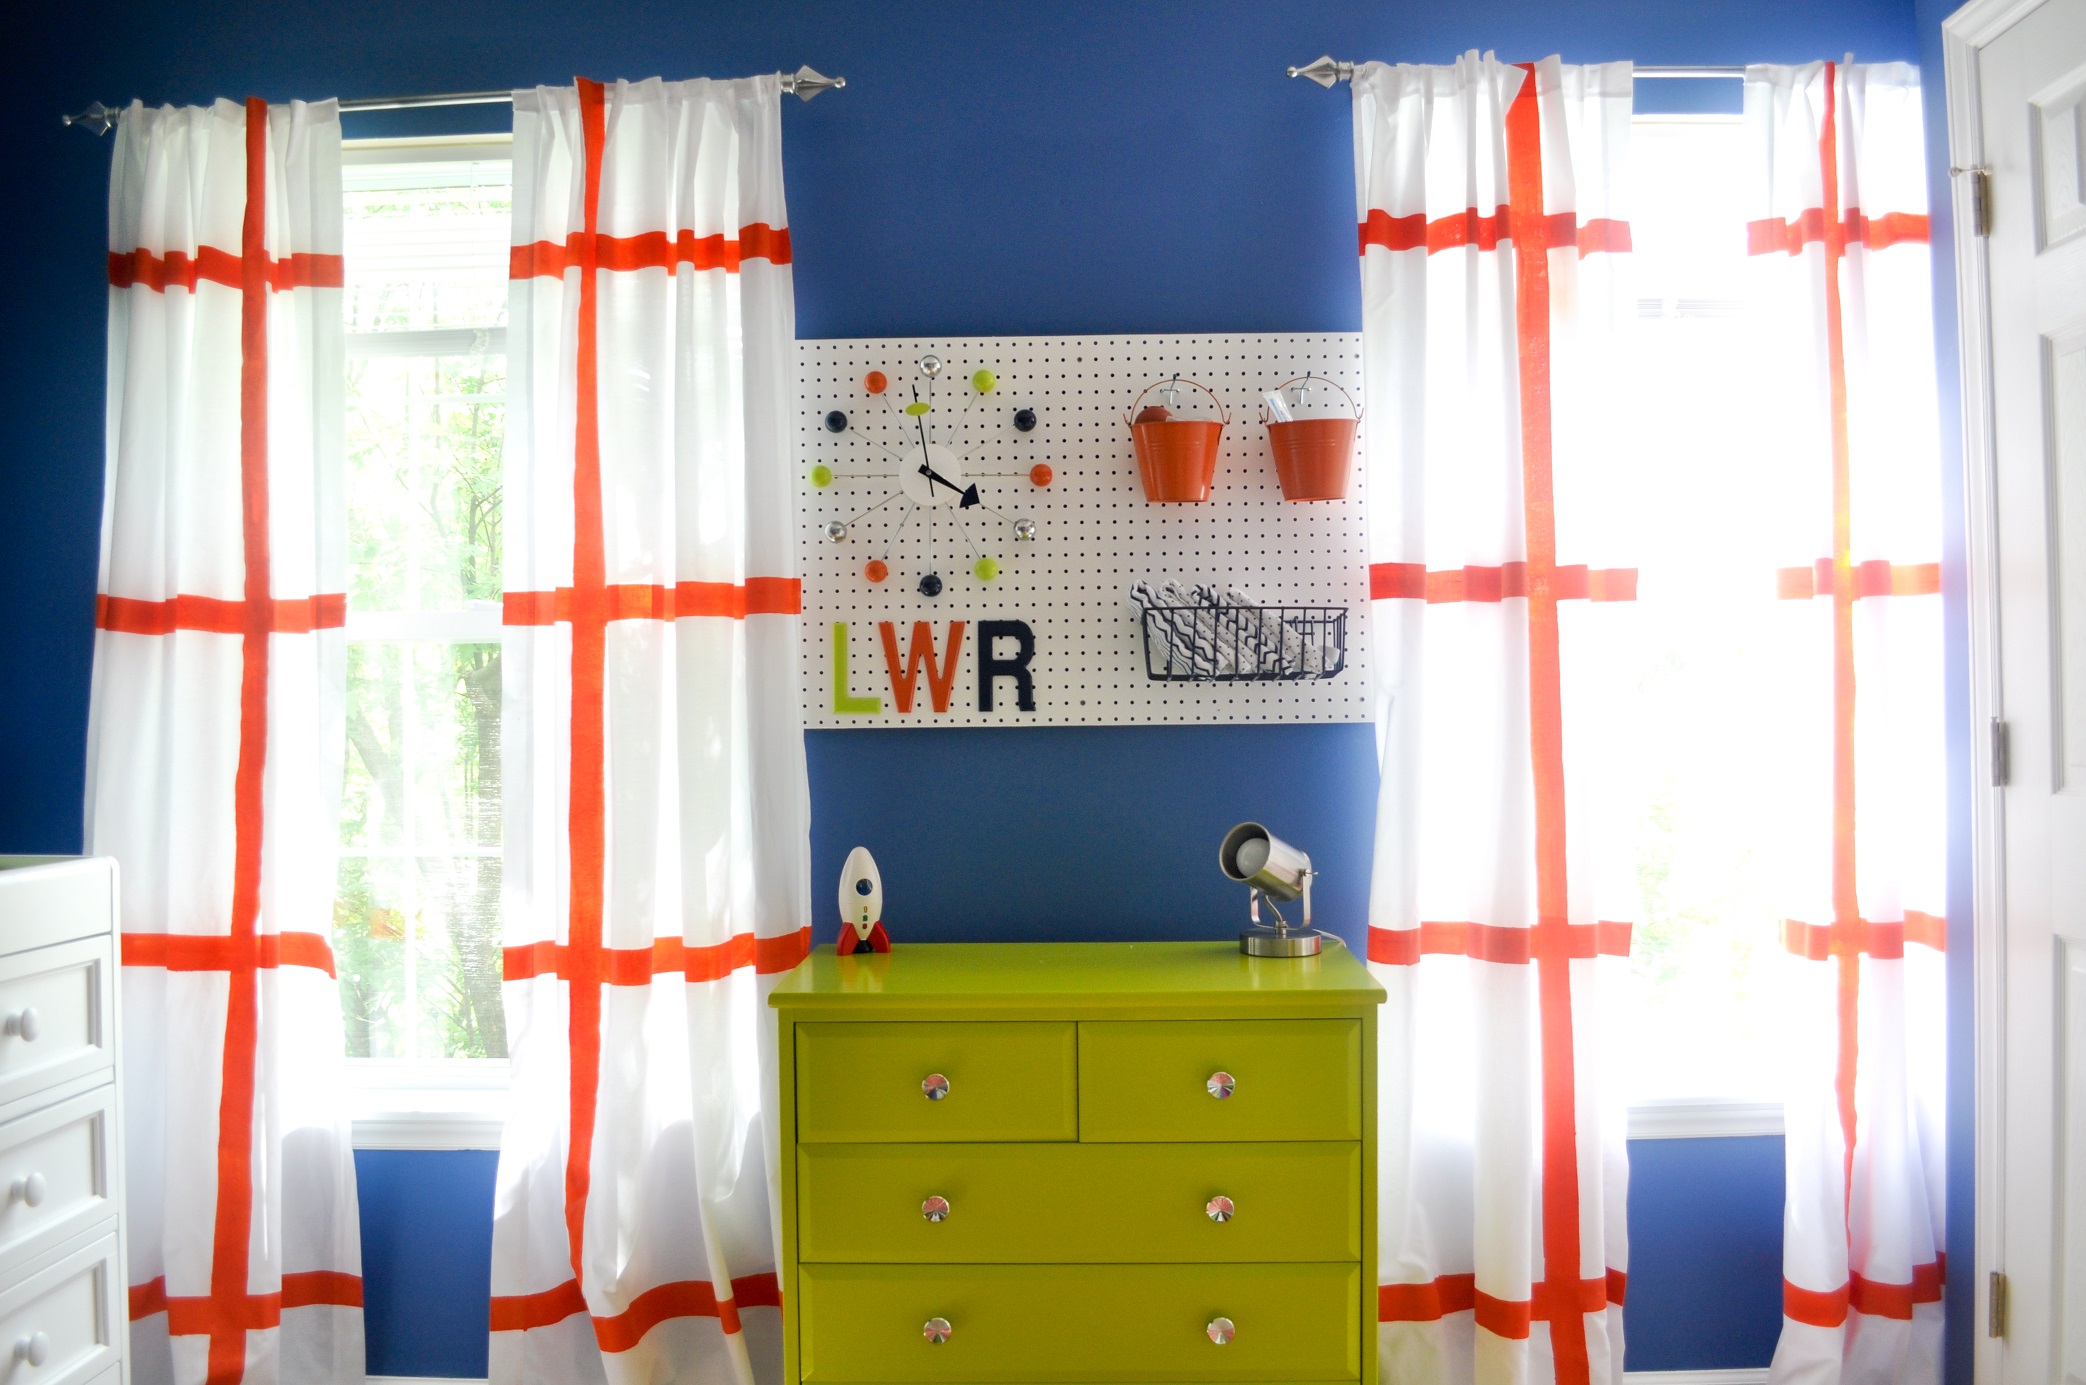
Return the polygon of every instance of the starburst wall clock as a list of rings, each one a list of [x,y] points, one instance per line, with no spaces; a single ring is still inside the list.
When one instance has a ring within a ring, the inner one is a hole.
[[[985,404],[998,390],[994,371],[978,367],[961,386],[944,381],[945,365],[935,354],[921,355],[902,393],[882,370],[868,371],[861,383],[869,402],[854,413],[834,407],[823,417],[826,430],[863,444],[858,456],[838,467],[821,463],[810,468],[809,482],[819,489],[864,483],[874,500],[850,518],[830,521],[826,534],[835,542],[860,541],[870,554],[860,569],[862,580],[882,587],[896,575],[925,598],[941,597],[953,579],[989,584],[1001,578],[1009,543],[1017,548],[1036,541],[1036,521],[1016,514],[997,483],[1026,481],[1030,488],[1046,487],[1054,479],[1051,467],[1040,462],[1024,472],[981,471],[966,454],[984,442],[985,418],[999,413]],[[1023,407],[1012,411],[1012,426],[1023,435],[1037,427],[1034,409]]]

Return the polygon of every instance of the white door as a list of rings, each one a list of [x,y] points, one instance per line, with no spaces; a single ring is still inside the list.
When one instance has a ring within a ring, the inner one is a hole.
[[[1978,927],[1994,930],[1986,1039],[1994,1042],[1987,1167],[1979,1170],[1989,1215],[1979,1259],[2007,1277],[2001,1336],[1982,1356],[1984,1385],[2086,1385],[2086,0],[2045,0],[1980,48],[1976,60],[1984,159],[1991,172],[1988,260],[1992,445],[1992,579],[1997,609],[1996,711],[2007,723],[2007,768],[1994,843],[1998,909]]]

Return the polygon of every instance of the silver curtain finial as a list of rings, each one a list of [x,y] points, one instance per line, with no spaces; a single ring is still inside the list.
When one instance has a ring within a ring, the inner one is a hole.
[[[1302,67],[1292,66],[1285,69],[1290,78],[1304,77],[1329,90],[1338,82],[1351,81],[1356,64],[1334,60],[1328,55],[1323,55],[1318,59]]]
[[[825,90],[846,88],[845,76],[826,77],[807,64],[800,67],[795,73],[782,75],[782,87],[785,92],[793,92],[802,100],[807,102]]]
[[[77,125],[82,126],[97,135],[105,134],[117,121],[121,111],[96,101],[84,111],[75,115],[61,115],[63,126],[70,127]]]

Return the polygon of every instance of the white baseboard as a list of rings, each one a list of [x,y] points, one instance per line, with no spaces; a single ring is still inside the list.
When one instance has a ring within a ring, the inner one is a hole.
[[[1623,1385],[1765,1385],[1769,1374],[1767,1368],[1637,1372],[1625,1372]],[[466,1378],[441,1378],[368,1376],[369,1385],[487,1385],[486,1381]]]

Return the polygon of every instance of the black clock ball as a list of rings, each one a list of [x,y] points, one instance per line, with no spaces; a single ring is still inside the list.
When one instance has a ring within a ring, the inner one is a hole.
[[[937,573],[929,572],[921,577],[918,584],[918,590],[924,596],[932,598],[941,595],[943,588],[943,581]]]

